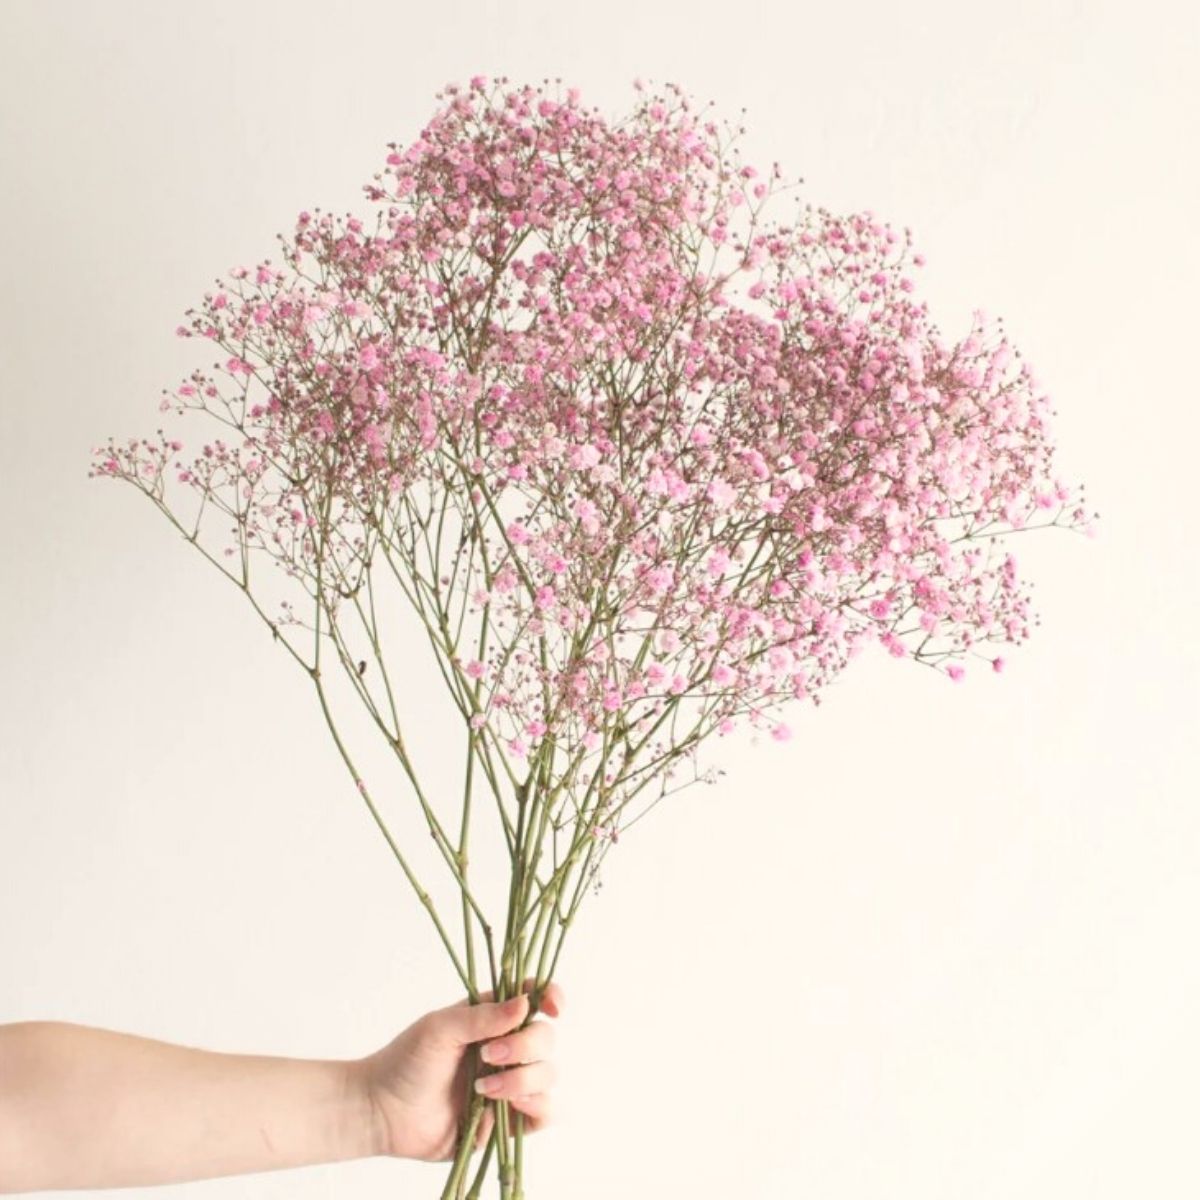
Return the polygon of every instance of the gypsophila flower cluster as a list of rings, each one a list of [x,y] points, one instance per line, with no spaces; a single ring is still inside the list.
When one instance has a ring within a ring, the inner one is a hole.
[[[215,441],[177,477],[209,498],[223,489],[246,546],[268,551],[313,585],[317,554],[328,556],[320,600],[334,611],[354,572],[380,554],[411,573],[423,566],[419,516],[449,510],[441,529],[463,543],[445,580],[425,578],[445,612],[459,611],[476,653],[443,646],[478,728],[487,723],[517,760],[543,738],[594,749],[608,733],[652,729],[666,708],[726,733],[747,712],[756,725],[784,698],[812,699],[869,639],[894,656],[941,664],[956,679],[972,646],[1025,639],[1032,621],[1013,553],[998,551],[1000,522],[1018,530],[1042,510],[1087,528],[1083,502],[1054,474],[1045,395],[1000,327],[979,314],[965,339],[946,345],[915,295],[912,243],[868,212],[841,217],[808,205],[783,225],[765,219],[772,188],[677,87],[643,96],[627,121],[612,125],[568,88],[565,98],[479,79],[438,93],[444,104],[413,144],[393,150],[367,196],[386,206],[372,235],[359,219],[301,214],[286,264],[235,270],[182,335],[206,337],[235,353],[223,363],[235,395],[199,371],[177,392],[180,408],[217,402],[234,421],[241,445]],[[102,471],[165,471],[168,442],[108,452]]]

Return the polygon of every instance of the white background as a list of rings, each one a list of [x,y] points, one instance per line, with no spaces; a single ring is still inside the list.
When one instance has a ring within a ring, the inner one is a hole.
[[[93,445],[169,426],[188,442],[213,432],[200,417],[158,413],[159,396],[213,356],[172,331],[230,267],[272,257],[302,208],[373,214],[360,188],[433,115],[435,90],[479,72],[531,83],[558,76],[615,119],[634,103],[633,78],[676,82],[732,120],[745,105],[745,160],[804,178],[803,196],[840,212],[866,208],[913,235],[929,261],[918,283],[946,337],[963,336],[973,307],[997,314],[1054,399],[1060,472],[1101,512],[1097,539],[1051,529],[1010,539],[1042,622],[997,676],[975,661],[962,684],[875,651],[854,662],[817,711],[798,708],[794,741],[722,744],[723,781],[665,801],[611,853],[560,959],[559,1121],[528,1143],[529,1200],[637,1196],[934,1200],[1197,1195],[1198,854],[1195,455],[1197,428],[1197,18],[1194,6],[1147,3],[674,4],[56,3],[1,3],[0,429],[0,1021],[59,1018],[231,1051],[327,1057],[367,1054],[423,1012],[462,994],[442,947],[343,770],[310,687],[240,596],[131,486],[86,478]],[[140,1195],[266,1198],[437,1196],[443,1167],[378,1159],[139,1191]],[[406,700],[417,752],[432,766],[460,753],[418,672]],[[423,836],[399,785],[386,809],[410,844]]]

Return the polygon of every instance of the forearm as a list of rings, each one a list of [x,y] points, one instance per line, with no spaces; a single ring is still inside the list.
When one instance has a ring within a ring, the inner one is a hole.
[[[132,1186],[175,1182],[367,1157],[376,1153],[380,1134],[355,1060],[308,1060],[214,1052],[71,1023],[30,1022],[0,1026],[0,1192]]]

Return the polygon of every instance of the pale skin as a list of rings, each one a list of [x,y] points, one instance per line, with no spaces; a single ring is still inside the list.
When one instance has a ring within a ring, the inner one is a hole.
[[[378,1156],[445,1162],[453,1158],[467,1099],[468,1054],[474,1043],[498,1065],[480,1070],[500,1082],[493,1095],[525,1115],[525,1129],[534,1133],[551,1121],[550,1090],[555,1080],[553,1026],[537,1017],[522,1029],[534,980],[527,980],[522,994],[498,1005],[486,991],[476,1006],[464,1000],[422,1016],[381,1049],[360,1059],[320,1060],[222,1053],[67,1022],[37,1021],[0,1025],[0,1193],[163,1184]],[[561,1015],[562,988],[551,982],[545,989],[538,1014]],[[477,1148],[485,1147],[494,1124],[494,1105],[488,1105],[476,1138]]]

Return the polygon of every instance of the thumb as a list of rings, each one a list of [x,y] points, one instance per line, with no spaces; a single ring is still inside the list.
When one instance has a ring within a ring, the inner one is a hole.
[[[525,1017],[528,1009],[528,995],[523,993],[504,1002],[481,1002],[474,1005],[460,1003],[441,1011],[448,1034],[459,1044],[465,1046],[475,1042],[498,1036],[517,1027]]]

